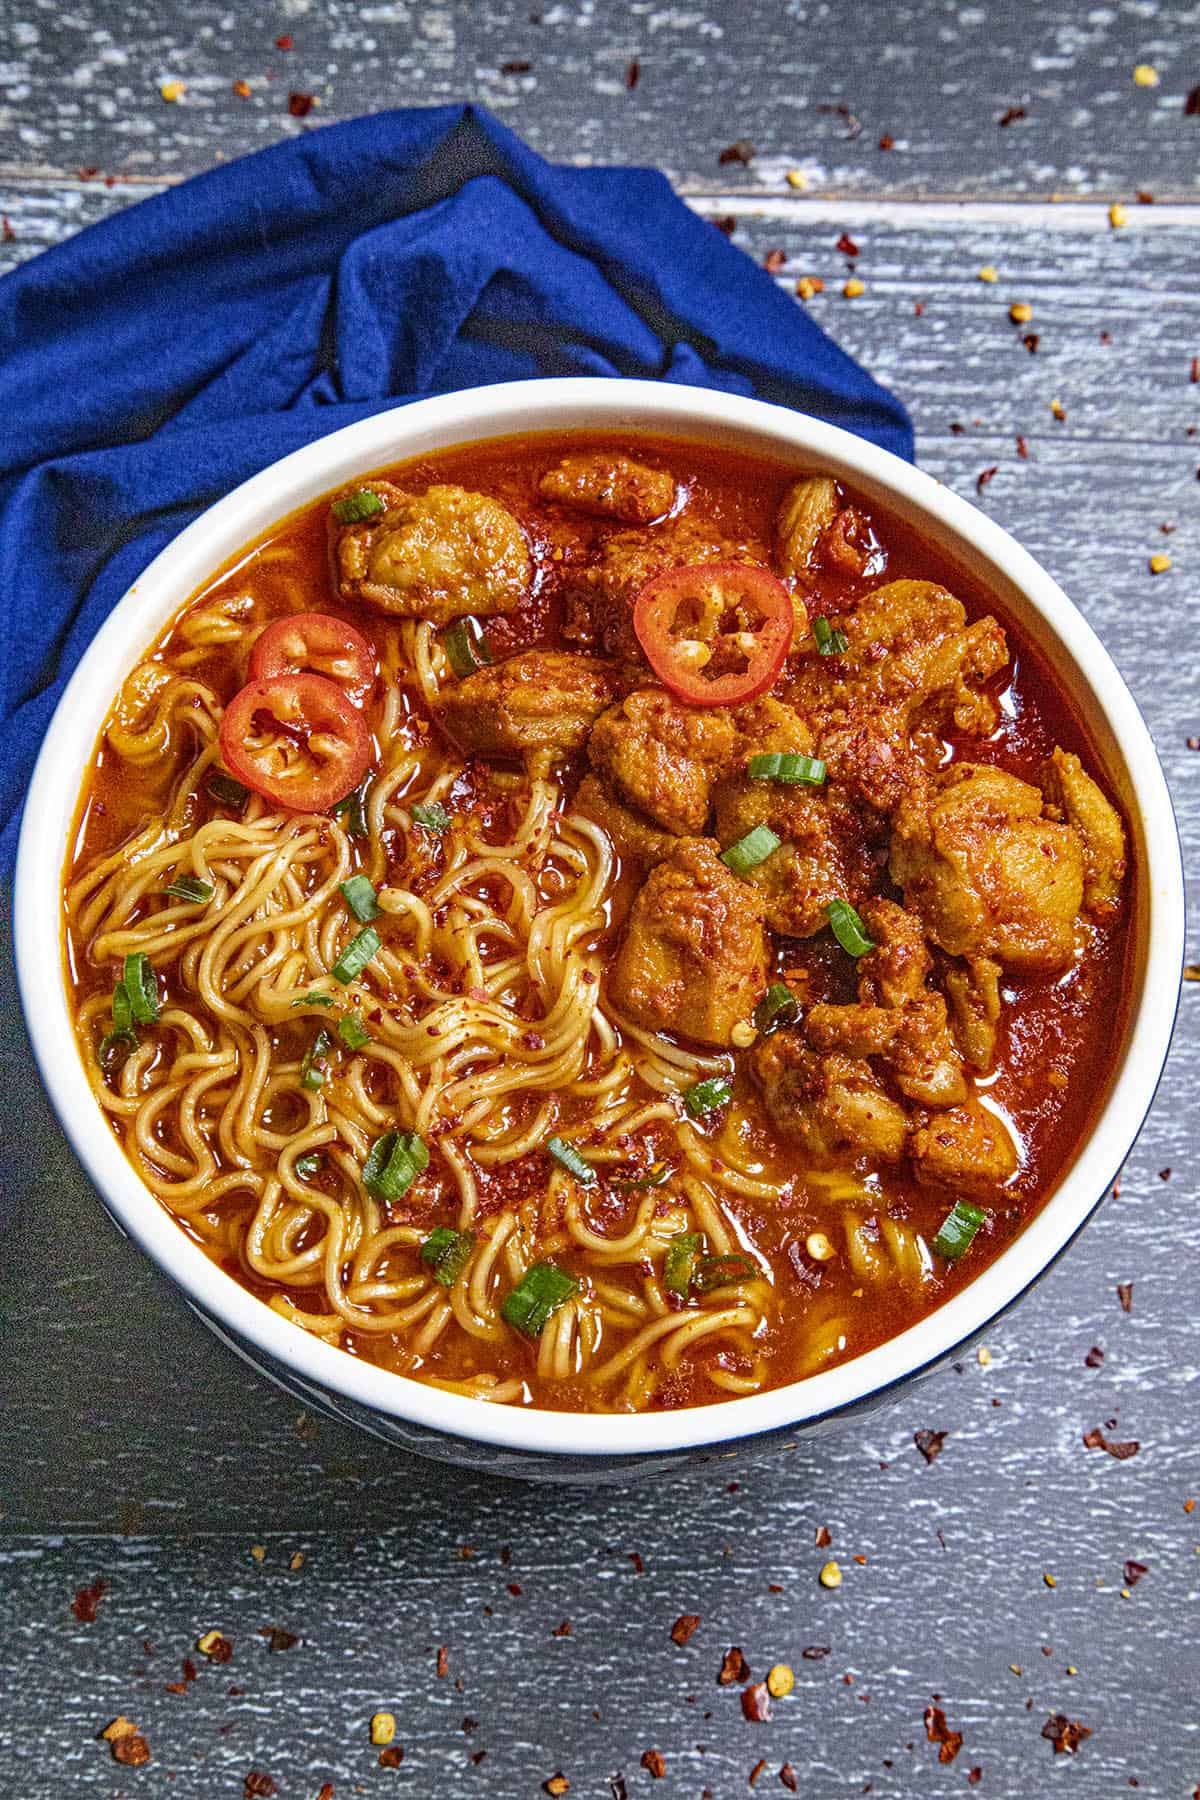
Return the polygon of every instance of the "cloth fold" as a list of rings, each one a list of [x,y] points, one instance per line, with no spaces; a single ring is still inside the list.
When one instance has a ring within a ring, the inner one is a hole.
[[[409,399],[509,380],[552,375],[633,375],[757,396],[831,421],[911,458],[911,430],[903,406],[839,349],[787,295],[650,170],[551,166],[483,110],[457,106],[384,113],[315,131],[213,170],[121,212],[18,268],[0,283],[0,620],[5,648],[0,685],[0,867],[11,867],[20,803],[39,743],[65,682],[104,617],[154,555],[207,505],[270,462],[334,429]]]

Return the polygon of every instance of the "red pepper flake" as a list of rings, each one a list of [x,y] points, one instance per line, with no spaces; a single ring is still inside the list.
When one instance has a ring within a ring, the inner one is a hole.
[[[634,90],[638,85],[640,78],[640,62],[636,58],[631,60],[627,66],[625,80],[627,89]]]
[[[1194,1498],[1190,1497],[1184,1500],[1183,1507],[1185,1514],[1190,1514],[1195,1510],[1196,1502]]]
[[[1099,334],[1098,339],[1101,345],[1110,346],[1113,341],[1111,332],[1106,329],[1102,329]]]
[[[7,215],[2,215],[0,219],[0,242],[10,243],[16,240],[16,234]]]
[[[713,218],[711,222],[716,229],[728,238],[732,238],[737,228],[737,219],[735,215],[726,215]]]
[[[1011,124],[1027,117],[1027,109],[1021,105],[1014,105],[1007,108],[998,121],[1000,128],[1006,128]]]
[[[832,1535],[827,1526],[821,1525],[816,1528],[814,1539],[815,1547],[820,1548],[829,1547],[833,1542]]]
[[[724,166],[735,163],[747,166],[752,162],[756,153],[753,143],[745,138],[739,138],[720,151],[718,158],[719,165]]]
[[[84,166],[77,169],[77,177],[82,182],[88,182],[94,179],[99,173],[99,168],[96,166]]]
[[[1139,204],[1148,205],[1154,204],[1154,195],[1151,191],[1145,190],[1137,190],[1135,196],[1136,199]]]
[[[952,1763],[962,1747],[963,1739],[962,1734],[949,1728],[944,1710],[931,1704],[925,1709],[924,1722],[928,1740],[939,1745],[939,1763]]]
[[[253,1770],[246,1775],[244,1782],[244,1800],[268,1800],[278,1792],[277,1785],[273,1777],[266,1773]]]
[[[823,103],[818,106],[818,112],[835,115],[845,120],[847,124],[846,141],[854,141],[861,133],[863,128],[861,122],[845,102],[837,103]]]
[[[921,300],[914,302],[914,315],[919,318],[923,315],[925,303]]]
[[[812,1645],[803,1648],[801,1652],[803,1660],[818,1661],[831,1654],[831,1646]]]
[[[514,1581],[507,1584],[507,1591],[514,1597],[521,1597],[523,1590],[522,1585]]]
[[[748,1778],[748,1786],[754,1788],[757,1784],[759,1779],[767,1767],[767,1762],[765,1758],[760,1758],[758,1762],[753,1767]]]
[[[640,1553],[636,1552],[627,1553],[637,1575],[643,1575],[645,1567],[644,1561]]]
[[[91,1623],[95,1621],[99,1605],[108,1590],[108,1584],[104,1579],[98,1577],[91,1585],[77,1590],[71,1603],[71,1611],[80,1623]]]
[[[641,1766],[647,1770],[654,1779],[662,1779],[666,1772],[666,1764],[665,1759],[659,1749],[649,1748],[644,1751],[640,1760]]]
[[[571,1637],[573,1628],[570,1619],[565,1619],[557,1626],[553,1630],[551,1635],[556,1638],[562,1638]]]
[[[969,1786],[977,1786],[981,1782],[983,1773],[982,1767],[977,1766],[968,1771],[967,1780]]]
[[[1200,357],[1192,357],[1190,365],[1190,372],[1189,377],[1190,383],[1195,384],[1200,383]]]
[[[1123,1565],[1125,1585],[1131,1588],[1145,1575],[1149,1572],[1149,1566],[1143,1563],[1128,1558]]]
[[[310,93],[291,91],[288,97],[288,112],[292,117],[302,118],[307,116],[312,110],[315,104],[315,97]]]
[[[1086,1367],[1093,1368],[1099,1368],[1104,1361],[1105,1354],[1102,1348],[1094,1345],[1089,1350],[1083,1359]]]
[[[297,1635],[277,1626],[273,1625],[259,1628],[259,1635],[268,1641],[268,1647],[271,1652],[280,1652],[285,1651],[293,1647],[300,1641]]]
[[[1031,355],[1036,353],[1038,349],[1040,341],[1040,335],[1036,333],[1023,334],[1021,341]]]
[[[1184,102],[1183,111],[1186,116],[1200,116],[1200,86],[1195,86],[1187,95]]]
[[[151,1754],[147,1740],[133,1723],[122,1715],[118,1715],[99,1735],[110,1744],[114,1759],[125,1766],[139,1766],[148,1762]]]
[[[925,1429],[914,1432],[914,1443],[928,1465],[932,1463],[941,1452],[948,1434],[945,1430],[939,1431]],[[995,474],[994,468],[990,473]]]
[[[700,1625],[701,1621],[701,1615],[684,1614],[677,1619],[671,1628],[670,1635],[673,1641],[681,1647],[687,1644]]]
[[[276,38],[275,43],[276,48],[282,51],[291,51],[294,47],[294,37],[290,34],[284,34]]]
[[[743,1689],[741,1697],[742,1710],[745,1718],[751,1722],[765,1722],[771,1718],[772,1710],[769,1692],[765,1680],[752,1684]]]
[[[782,1785],[790,1792],[798,1792],[799,1786],[796,1772],[790,1762],[784,1762],[779,1771],[779,1779]]]
[[[726,1686],[746,1681],[750,1678],[751,1671],[740,1647],[733,1646],[726,1651],[717,1678],[719,1685]]]
[[[1081,1743],[1092,1734],[1091,1730],[1077,1721],[1071,1721],[1063,1714],[1054,1714],[1041,1729],[1041,1736],[1052,1742],[1055,1754],[1065,1753],[1076,1754]]]
[[[500,73],[509,76],[522,74],[530,72],[533,66],[530,60],[523,59],[511,59],[500,65]]]
[[[334,1796],[335,1790],[332,1782],[324,1783],[317,1796],[317,1800],[334,1800]]]
[[[861,254],[859,245],[849,236],[848,232],[843,231],[835,245],[838,252],[849,258],[856,258]]]
[[[955,436],[960,436],[964,434],[966,427],[959,421],[952,421],[949,427],[951,434]]]
[[[1027,442],[1023,435],[1018,434],[1016,438],[1016,448],[1018,457],[1024,460],[1028,460],[1029,456],[1029,451]]]
[[[1117,1284],[1116,1290],[1120,1305],[1126,1314],[1130,1314],[1132,1310],[1133,1294],[1133,1282]],[[1114,1198],[1119,1197],[1119,1186],[1114,1186]]]
[[[878,144],[879,151],[892,151],[895,147],[895,141],[893,135],[886,133],[880,137]]]
[[[236,97],[244,99],[251,97],[252,91],[250,84],[243,77],[233,80],[232,91]]]
[[[777,274],[784,268],[787,260],[785,251],[777,248],[767,252],[764,259],[764,269],[770,274]]]
[[[438,1648],[436,1660],[436,1672],[438,1680],[446,1678],[449,1668],[449,1658],[448,1647],[444,1645]]]
[[[404,1749],[402,1745],[394,1744],[382,1750],[378,1759],[379,1765],[385,1768],[397,1768],[402,1764],[404,1757]]]
[[[1141,1444],[1137,1441],[1114,1441],[1107,1439],[1099,1428],[1094,1428],[1083,1434],[1083,1443],[1088,1449],[1097,1448],[1102,1449],[1119,1461],[1127,1460],[1138,1453]]]

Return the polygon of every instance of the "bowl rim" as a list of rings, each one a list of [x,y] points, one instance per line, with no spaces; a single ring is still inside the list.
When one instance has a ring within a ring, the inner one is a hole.
[[[78,663],[47,730],[26,798],[15,875],[14,930],[18,984],[36,1062],[63,1131],[112,1217],[205,1317],[309,1384],[370,1412],[441,1435],[546,1458],[628,1458],[734,1447],[738,1440],[802,1428],[907,1383],[978,1336],[1050,1267],[1095,1210],[1132,1145],[1157,1088],[1172,1034],[1184,945],[1184,886],[1179,840],[1167,785],[1148,729],[1121,675],[1087,621],[1048,573],[999,524],[929,475],[841,428],[763,401],[669,383],[602,376],[503,383],[393,406],[332,432],[270,465],[210,506],[163,549],[118,602]],[[925,529],[928,522],[969,568],[986,562],[1048,626],[1077,705],[1081,686],[1101,713],[1125,767],[1145,843],[1145,957],[1140,994],[1131,1003],[1123,1055],[1106,1103],[1058,1188],[1017,1238],[961,1292],[887,1342],[830,1369],[768,1392],[673,1411],[634,1415],[568,1412],[498,1404],[443,1390],[359,1360],[287,1321],[211,1262],[135,1174],[90,1092],[71,1022],[60,951],[60,882],[80,784],[113,694],[140,654],[203,581],[276,522],[351,478],[425,452],[524,432],[621,428],[684,438],[724,438],[744,449],[827,465]]]

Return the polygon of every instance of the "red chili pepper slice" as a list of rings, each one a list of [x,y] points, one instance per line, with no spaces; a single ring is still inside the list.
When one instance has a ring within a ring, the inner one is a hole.
[[[675,696],[693,706],[726,706],[750,700],[770,689],[779,674],[792,641],[795,622],[792,601],[785,587],[769,572],[757,566],[734,563],[707,563],[675,567],[652,579],[639,593],[633,612],[634,631],[656,676]]]
[[[302,612],[277,619],[265,628],[253,646],[248,668],[248,679],[254,681],[302,671],[319,674],[340,686],[354,705],[361,707],[376,685],[376,655],[365,638],[348,623],[328,613]]]
[[[372,740],[364,717],[334,681],[306,671],[250,681],[236,694],[224,712],[220,729],[220,749],[227,768],[245,785],[272,802],[294,811],[326,811],[358,785],[371,759]]]

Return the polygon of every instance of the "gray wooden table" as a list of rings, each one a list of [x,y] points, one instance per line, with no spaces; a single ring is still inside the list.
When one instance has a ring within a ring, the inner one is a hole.
[[[972,1358],[873,1419],[765,1465],[592,1495],[452,1476],[298,1410],[227,1355],[107,1222],[58,1136],[31,1068],[7,966],[0,975],[0,1292],[4,1405],[1,1469],[0,1788],[20,1800],[104,1796],[534,1796],[560,1770],[575,1796],[776,1793],[786,1763],[806,1799],[981,1795],[1188,1798],[1200,1782],[1196,1593],[1200,1580],[1195,1151],[1200,985],[1187,989],[1168,1077],[1119,1190],[1057,1270],[995,1333],[986,1365]],[[822,277],[813,311],[913,407],[923,465],[964,493],[994,466],[981,502],[1047,564],[1098,627],[1144,708],[1168,772],[1193,868],[1200,820],[1200,695],[1194,673],[1200,555],[1200,288],[1200,120],[1185,104],[1200,79],[1200,8],[1168,3],[784,4],[503,4],[151,5],[142,0],[59,13],[42,0],[0,0],[0,268],[16,262],[163,184],[281,136],[383,105],[479,98],[552,158],[658,163],[755,258],[782,249],[781,284]],[[717,1670],[734,1644],[757,1674],[783,1660],[797,1680],[769,1723],[749,1723]],[[135,1720],[151,1744],[150,1764],[122,1768],[94,1734],[118,1713]],[[403,1764],[381,1769],[367,1723],[379,1708],[395,1713]],[[941,1707],[963,1747],[943,1762],[923,1723],[929,1705]],[[843,299],[842,230],[858,241],[862,297]],[[1141,1445],[1126,1462],[1083,1447],[1092,1426]],[[212,1627],[232,1641],[232,1661],[212,1664],[193,1646]],[[73,1596],[106,1582],[92,1622],[76,1619]],[[912,1434],[945,1431],[943,1453],[927,1465]],[[831,1553],[847,1572],[836,1594],[815,1578]],[[682,1613],[702,1617],[686,1645],[670,1636]],[[288,114],[289,92],[316,97],[307,119]],[[1064,1719],[1091,1731],[1060,1755]],[[1006,317],[1014,299],[1035,309],[1020,332]],[[754,146],[749,162],[720,160],[738,138]],[[1155,579],[1147,558],[1165,547],[1174,567]]]

